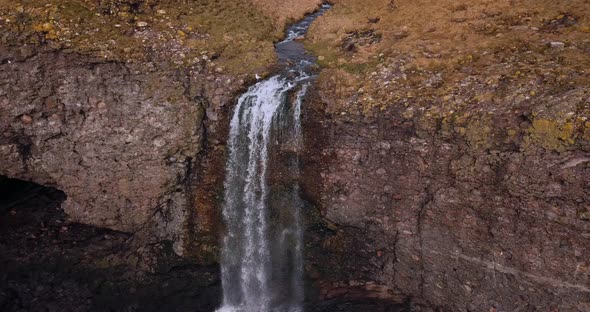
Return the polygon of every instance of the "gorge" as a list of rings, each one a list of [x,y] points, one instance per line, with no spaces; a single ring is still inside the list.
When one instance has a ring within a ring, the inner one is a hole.
[[[590,307],[590,120],[590,7],[586,1],[478,1],[334,0],[325,12],[321,0],[35,0],[0,0],[0,266],[0,311],[482,311],[588,311]]]

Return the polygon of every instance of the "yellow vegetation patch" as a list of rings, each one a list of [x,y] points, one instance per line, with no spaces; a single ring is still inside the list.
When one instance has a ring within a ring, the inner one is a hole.
[[[567,146],[575,143],[574,134],[574,122],[567,122],[560,124],[555,121],[543,119],[538,119],[533,121],[532,127],[530,129],[530,133],[533,140],[541,144],[545,148],[553,150],[564,150]]]

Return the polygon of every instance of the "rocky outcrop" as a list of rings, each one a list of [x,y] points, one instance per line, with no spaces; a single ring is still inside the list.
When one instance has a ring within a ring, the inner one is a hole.
[[[0,247],[2,251],[0,262],[3,268],[0,274],[0,310],[5,311],[161,311],[166,310],[211,312],[218,306],[220,298],[217,267],[213,266],[199,266],[194,260],[176,255],[171,242],[165,241],[146,244],[136,235],[70,222],[60,205],[66,195],[54,189],[19,180],[0,179]]]
[[[306,128],[315,130],[306,137],[310,147],[306,171],[308,198],[319,207],[325,220],[316,232],[322,234],[308,262],[315,264],[309,268],[323,278],[354,284],[375,283],[391,287],[391,292],[386,297],[402,293],[450,311],[474,311],[496,307],[500,311],[559,309],[569,311],[586,311],[589,277],[587,270],[589,224],[587,216],[589,195],[587,188],[590,177],[587,148],[558,153],[538,147],[528,147],[501,139],[488,149],[475,149],[464,139],[456,135],[446,139],[443,130],[439,128],[429,135],[419,134],[420,121],[413,119],[407,120],[394,110],[374,118],[355,116],[335,116],[325,121],[310,122]],[[518,116],[495,116],[492,122],[495,132],[505,132],[509,125],[523,123]],[[580,100],[573,97],[565,101]]]
[[[479,311],[588,310],[590,210],[590,127],[587,6],[526,1],[509,3],[474,1],[462,5],[450,0],[430,4],[383,0],[341,0],[313,27],[306,43],[319,57],[322,73],[304,106],[305,152],[302,156],[302,191],[307,203],[307,272],[321,301],[345,299],[395,301],[411,300],[424,310]],[[147,254],[174,258],[163,279],[173,276],[189,287],[183,275],[196,271],[173,252],[200,264],[216,262],[228,119],[234,97],[258,74],[262,75],[275,60],[272,44],[288,20],[299,17],[318,2],[311,0],[275,16],[273,9],[284,1],[209,1],[196,7],[185,1],[130,1],[131,6],[110,1],[20,6],[0,5],[0,175],[26,180],[61,189],[67,197],[64,207],[68,220],[135,234],[108,232],[121,249],[142,251],[118,254],[105,264],[93,259],[109,253],[83,245],[84,263],[89,270],[104,265],[107,271],[123,263],[126,271],[161,272],[162,263]],[[35,263],[36,259],[12,248],[14,272],[20,272],[19,258]],[[93,229],[89,239],[112,250],[110,241],[102,242],[103,232]],[[56,264],[64,249],[49,247]],[[208,271],[204,288],[215,284],[216,277]],[[137,285],[133,274],[117,285]],[[107,281],[121,272],[116,270],[101,276]],[[276,169],[276,187],[282,186],[281,171]],[[159,290],[150,289],[141,295],[143,301]],[[28,293],[39,280],[32,279],[27,289],[16,293]],[[19,232],[25,237],[38,226]],[[52,232],[60,232],[62,226],[55,224]],[[64,238],[78,237],[77,231]]]
[[[58,188],[68,195],[63,207],[73,221],[128,232],[136,232],[150,226],[150,233],[158,238],[179,241],[178,251],[182,251],[181,238],[188,211],[187,194],[182,182],[201,148],[205,103],[191,92],[186,73],[176,70],[157,70],[139,66],[88,60],[78,55],[50,52],[26,56],[19,51],[4,49],[0,77],[1,119],[2,131],[0,171],[4,175]]]
[[[308,272],[317,281],[319,297],[358,296],[360,288],[369,296],[394,300],[404,295],[426,310],[459,311],[585,311],[589,309],[588,235],[590,134],[590,114],[587,64],[587,8],[579,1],[561,7],[546,2],[532,10],[529,1],[513,3],[504,11],[504,4],[476,1],[463,4],[449,1],[418,5],[409,1],[374,0],[372,7],[355,0],[341,0],[311,28],[308,45],[318,54],[323,68],[313,98],[305,105],[307,150],[304,159],[304,189],[310,208]]]
[[[292,8],[283,14],[267,13],[268,1],[257,1],[253,7],[251,1],[192,3],[181,1],[139,1],[124,2],[109,1],[10,5],[0,2],[1,53],[0,62],[0,175],[27,180],[62,190],[68,196],[63,206],[72,221],[137,234],[146,242],[168,240],[175,242],[175,251],[203,262],[214,262],[219,228],[218,205],[223,176],[225,130],[229,104],[255,73],[262,74],[275,60],[272,42],[280,35],[287,21],[301,16],[318,5],[319,1],[310,1],[305,6]],[[229,37],[237,28],[240,34],[238,40]]]

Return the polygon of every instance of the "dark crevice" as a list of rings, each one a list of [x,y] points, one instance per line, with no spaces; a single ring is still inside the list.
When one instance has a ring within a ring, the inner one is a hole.
[[[13,143],[17,146],[18,154],[20,155],[23,167],[26,170],[28,170],[28,160],[31,158],[33,142],[32,142],[31,138],[23,133],[19,134],[15,134],[13,138]]]
[[[421,204],[417,217],[417,228],[419,240],[419,246],[420,268],[420,280],[419,289],[421,296],[424,296],[425,272],[424,246],[423,227],[423,223],[426,212],[428,208],[426,207],[434,200],[434,193],[430,191],[430,186],[426,190],[425,198]]]
[[[46,214],[51,213],[47,207],[58,207],[66,199],[66,195],[61,191],[55,188],[43,186],[32,182],[0,176],[0,215],[4,216],[0,220],[0,232],[18,225],[24,222],[28,222],[32,219],[41,221]]]

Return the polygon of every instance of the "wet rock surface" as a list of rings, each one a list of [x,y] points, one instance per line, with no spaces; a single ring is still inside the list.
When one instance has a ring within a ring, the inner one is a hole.
[[[315,312],[363,312],[367,311],[378,312],[404,312],[419,311],[406,306],[396,304],[386,303],[373,300],[360,300],[356,301],[346,300],[332,300],[308,307],[306,307],[306,311]]]

